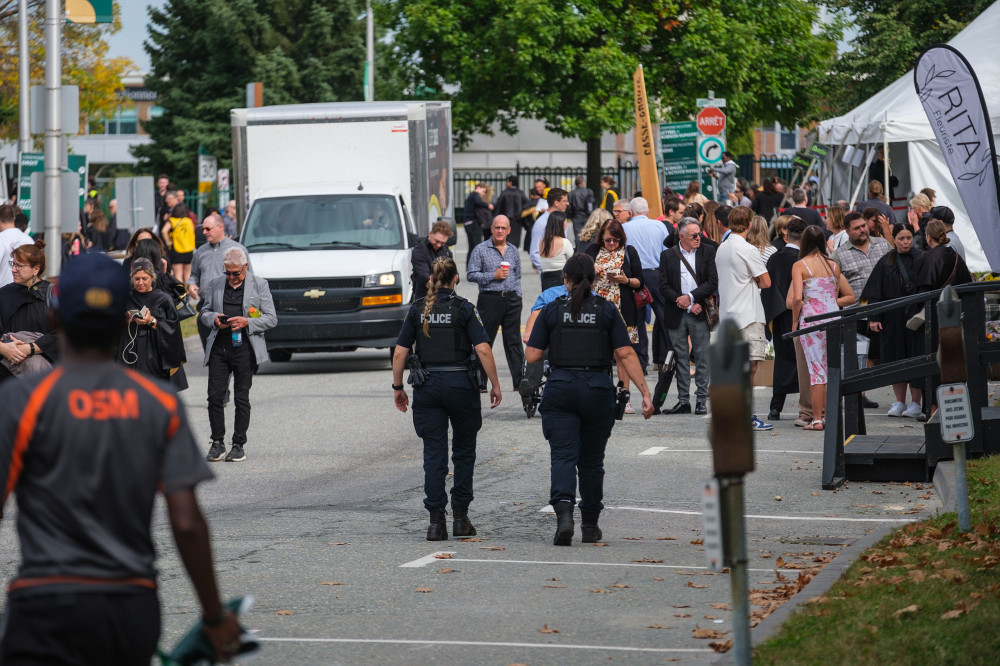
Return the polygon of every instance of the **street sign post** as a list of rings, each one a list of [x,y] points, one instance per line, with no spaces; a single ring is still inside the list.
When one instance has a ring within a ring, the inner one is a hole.
[[[664,178],[664,184],[676,192],[683,193],[692,180],[700,180],[701,175],[696,154],[698,133],[696,124],[693,120],[684,122],[660,123],[659,128],[660,144]]]
[[[35,219],[37,224],[33,225],[33,230],[41,231],[42,219],[32,215],[32,173],[44,173],[44,153],[21,153],[18,184],[19,188],[18,199],[19,207],[30,220]],[[86,156],[70,154],[68,158],[68,171],[75,172],[78,176],[79,187],[73,204],[78,211],[83,209],[86,194],[88,166]],[[44,195],[40,188],[34,195],[41,199]]]

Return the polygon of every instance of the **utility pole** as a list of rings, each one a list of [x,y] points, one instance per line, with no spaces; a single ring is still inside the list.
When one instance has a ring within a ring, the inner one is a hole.
[[[371,5],[371,0],[367,0],[366,5],[366,60],[364,81],[365,85],[364,96],[365,102],[372,102],[375,100],[374,71],[374,26],[373,13]]]
[[[19,0],[18,10],[19,16],[19,152],[23,153],[31,150],[29,95],[30,79],[30,53],[28,39],[28,23],[27,0]]]
[[[60,179],[63,167],[60,143],[62,138],[61,119],[61,74],[62,68],[61,45],[62,0],[46,0],[45,34],[46,42],[45,98],[44,171],[44,190],[45,204],[44,227],[45,231],[47,272],[49,276],[58,276],[60,271],[61,253],[61,186]]]

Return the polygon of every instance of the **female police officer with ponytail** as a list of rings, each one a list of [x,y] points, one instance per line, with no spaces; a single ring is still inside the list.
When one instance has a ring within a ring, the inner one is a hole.
[[[552,370],[544,391],[540,407],[543,431],[550,444],[551,474],[550,502],[556,513],[558,523],[553,545],[571,545],[574,528],[573,517],[577,477],[579,482],[583,543],[597,542],[603,537],[597,521],[603,506],[604,452],[615,418],[615,391],[611,376],[612,361],[617,359],[619,370],[623,368],[642,394],[642,413],[647,420],[653,411],[650,393],[621,315],[615,306],[590,291],[595,275],[593,259],[579,253],[568,260],[563,270],[563,281],[570,293],[543,307],[531,333],[525,353],[527,363],[540,362],[546,348]]]
[[[438,258],[432,265],[431,283],[425,298],[416,300],[408,313],[397,341],[393,357],[393,386],[395,407],[405,413],[409,402],[402,381],[403,369],[414,343],[421,370],[411,371],[410,381],[414,386],[413,420],[416,433],[424,441],[425,505],[430,514],[427,541],[447,540],[445,508],[448,500],[444,483],[448,472],[448,432],[449,420],[453,431],[452,452],[454,479],[451,502],[454,519],[453,532],[455,536],[474,536],[476,532],[468,517],[468,508],[473,498],[473,473],[476,455],[476,436],[482,425],[478,384],[470,372],[470,362],[475,352],[491,383],[490,400],[493,409],[501,403],[501,394],[495,363],[487,334],[473,305],[453,292],[459,278],[456,265],[451,258]]]

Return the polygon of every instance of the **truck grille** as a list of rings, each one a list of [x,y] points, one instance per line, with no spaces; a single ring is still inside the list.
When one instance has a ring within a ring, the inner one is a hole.
[[[272,279],[268,280],[269,287],[272,292],[280,290],[299,290],[303,291],[315,288],[320,289],[331,289],[358,288],[362,287],[364,278],[360,276],[354,277],[318,278],[286,279]]]
[[[359,297],[304,298],[300,296],[292,297],[274,296],[276,312],[281,313],[331,313],[350,312],[359,310],[361,301]]]

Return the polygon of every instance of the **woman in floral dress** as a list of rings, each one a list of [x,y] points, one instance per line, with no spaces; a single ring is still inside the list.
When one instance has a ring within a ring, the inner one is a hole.
[[[615,305],[621,313],[626,325],[632,345],[638,345],[638,333],[639,317],[635,306],[634,293],[642,290],[644,285],[641,262],[635,248],[628,246],[625,233],[620,222],[614,219],[608,219],[602,226],[596,237],[597,243],[587,250],[594,257],[596,278],[593,287],[595,293]],[[620,374],[626,390],[630,384],[625,372]],[[626,413],[634,413],[630,405],[626,405]]]
[[[802,236],[799,259],[792,268],[792,281],[786,303],[793,315],[793,330],[816,326],[823,321],[803,322],[807,317],[836,311],[840,308],[855,303],[856,298],[847,280],[836,263],[828,257],[825,236],[818,226],[808,226]],[[827,356],[826,331],[819,331],[801,336],[803,350],[809,370],[814,420],[803,429],[824,431],[827,376]]]

